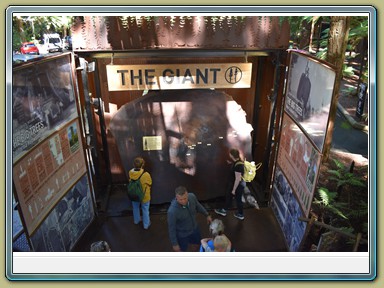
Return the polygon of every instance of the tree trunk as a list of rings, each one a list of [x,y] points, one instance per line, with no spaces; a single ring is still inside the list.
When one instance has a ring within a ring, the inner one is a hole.
[[[302,27],[299,44],[299,48],[302,49],[307,49],[308,45],[310,44],[311,30],[311,23],[306,21],[302,21]]]
[[[340,85],[342,78],[343,67],[345,56],[349,32],[350,21],[350,17],[346,16],[332,16],[330,20],[330,28],[328,40],[327,51],[327,62],[334,65],[336,70],[336,76],[334,89],[330,109],[329,124],[325,141],[323,158],[323,162],[326,162],[328,159],[331,146],[334,127],[334,123],[336,115],[337,107]]]
[[[318,48],[317,51],[314,50],[313,47],[313,38],[316,30],[315,27],[317,24],[317,22],[319,18],[319,16],[315,16],[312,18],[311,25],[310,41],[309,44],[309,52],[314,52],[318,52]],[[319,39],[316,40],[319,41]]]
[[[364,69],[367,63],[367,58],[366,58],[368,51],[368,38],[367,36],[362,39],[361,40],[361,46],[360,44],[358,45],[359,49],[358,51],[359,55],[359,64],[360,62],[359,71],[359,76],[356,91],[356,95],[358,92],[358,88],[362,82],[366,82],[365,78],[363,81],[363,75]]]
[[[16,22],[17,30],[20,36],[20,38],[22,42],[26,42],[27,40],[24,29],[24,24],[21,17],[16,16],[16,18],[15,16]]]

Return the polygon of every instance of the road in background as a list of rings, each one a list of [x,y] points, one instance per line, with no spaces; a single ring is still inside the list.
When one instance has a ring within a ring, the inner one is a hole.
[[[345,152],[362,155],[363,157],[368,158],[368,133],[364,131],[357,129],[353,128],[344,116],[338,111],[335,119],[335,123],[332,140],[332,148],[340,150]]]

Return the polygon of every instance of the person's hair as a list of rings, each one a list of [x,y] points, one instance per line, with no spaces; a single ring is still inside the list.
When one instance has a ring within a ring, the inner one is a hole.
[[[99,241],[92,243],[90,249],[91,252],[110,252],[111,250],[109,244],[105,241]]]
[[[240,154],[238,150],[236,149],[230,149],[229,153],[235,158],[238,159],[240,158]]]
[[[175,195],[180,195],[180,196],[185,194],[187,191],[187,189],[183,186],[178,186],[175,190]]]
[[[145,163],[144,159],[141,157],[136,157],[134,160],[133,164],[135,169],[139,169],[143,167]]]
[[[210,230],[213,237],[220,235],[224,233],[224,226],[223,222],[219,219],[215,219],[211,222],[210,226]]]
[[[214,238],[214,250],[218,250],[219,249],[223,251],[227,251],[230,242],[228,238],[224,235],[219,235]]]

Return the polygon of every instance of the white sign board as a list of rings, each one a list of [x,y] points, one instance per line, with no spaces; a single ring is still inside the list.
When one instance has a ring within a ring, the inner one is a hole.
[[[138,90],[158,90],[181,89],[228,88],[250,88],[251,85],[252,63],[208,63],[198,64],[174,64],[144,65],[107,65],[108,91],[115,91]]]

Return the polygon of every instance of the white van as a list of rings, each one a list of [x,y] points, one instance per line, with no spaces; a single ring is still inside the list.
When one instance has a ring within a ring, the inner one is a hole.
[[[49,53],[54,52],[63,52],[62,41],[59,34],[55,33],[52,34],[44,34],[41,43],[43,47],[41,47]]]

